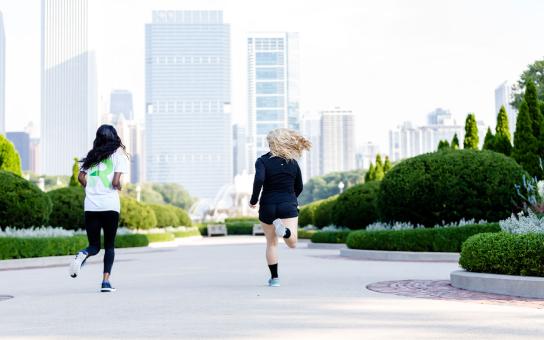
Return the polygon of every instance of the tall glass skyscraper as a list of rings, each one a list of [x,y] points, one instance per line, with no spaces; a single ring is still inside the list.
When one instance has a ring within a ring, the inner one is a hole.
[[[6,48],[4,27],[2,14],[0,11],[0,134],[5,134],[5,48]]]
[[[74,157],[83,158],[92,145],[98,122],[97,105],[95,55],[88,50],[88,0],[42,0],[41,14],[42,18],[41,41],[41,150],[42,173],[50,175],[70,175]]]
[[[119,115],[122,114],[126,120],[134,120],[133,103],[133,97],[131,92],[127,90],[113,90],[110,95],[110,113],[115,115],[114,121],[116,121]]]
[[[153,182],[168,182],[182,184],[192,195],[202,198],[214,198],[223,186],[232,183],[233,178],[232,153],[232,134],[230,106],[231,89],[230,78],[231,65],[230,60],[230,25],[223,23],[222,11],[154,11],[152,23],[146,25],[145,33],[146,43],[145,75],[146,79],[146,170],[147,180]]]
[[[266,134],[271,130],[282,127],[287,127],[296,130],[300,130],[299,113],[299,101],[298,80],[299,74],[298,33],[253,33],[248,38],[248,109],[249,163],[253,163],[255,158],[267,152]]]

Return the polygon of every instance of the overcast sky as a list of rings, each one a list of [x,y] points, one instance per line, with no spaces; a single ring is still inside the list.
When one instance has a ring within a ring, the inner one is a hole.
[[[376,141],[384,152],[388,150],[387,131],[406,120],[424,124],[426,114],[438,106],[449,109],[461,122],[469,111],[488,124],[494,125],[494,89],[505,80],[514,81],[530,62],[544,57],[544,44],[542,36],[544,17],[544,1],[532,0],[426,1],[304,0],[228,0],[88,0],[91,5],[91,37],[98,56],[99,80],[99,95],[105,104],[113,88],[123,88],[134,92],[136,114],[142,118],[144,103],[144,24],[151,21],[151,10],[223,9],[225,22],[231,25],[233,108],[235,122],[246,123],[246,33],[253,31],[292,31],[300,34],[302,112],[309,112],[336,107],[353,110],[357,117],[357,142]],[[8,131],[21,130],[30,121],[40,124],[40,0],[1,0],[0,9],[3,13],[7,40],[6,127]]]

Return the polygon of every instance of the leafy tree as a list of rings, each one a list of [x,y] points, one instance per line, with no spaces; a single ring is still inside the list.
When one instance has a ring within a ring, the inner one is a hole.
[[[537,96],[540,101],[544,101],[544,59],[542,60],[536,60],[533,64],[529,65],[527,69],[521,74],[520,78],[517,83],[513,87],[513,100],[511,104],[516,108],[519,109],[524,95],[526,85],[530,79],[536,87],[537,91]]]
[[[19,176],[23,175],[22,174],[20,157],[13,144],[6,138],[2,135],[0,135],[0,170],[3,170],[11,172]]]
[[[392,167],[392,165],[390,161],[388,156],[386,156],[385,159],[384,168],[383,166],[384,172],[385,173],[387,173]]]
[[[340,172],[335,172],[327,174],[323,176],[317,176],[312,178],[304,185],[304,189],[299,199],[299,203],[302,205],[338,194],[339,192],[338,184],[341,180],[345,185],[345,189],[346,189],[352,186],[363,182],[365,175],[364,170],[352,170],[354,171]]]
[[[467,114],[465,125],[465,134],[464,141],[463,145],[464,149],[473,149],[478,150],[479,140],[478,131],[476,119],[474,113]]]
[[[74,163],[72,169],[72,174],[70,178],[69,185],[71,187],[76,187],[81,186],[81,185],[78,180],[79,170],[79,163],[78,158],[74,158]]]
[[[538,139],[533,135],[532,124],[528,106],[526,101],[522,100],[516,122],[516,129],[514,133],[514,146],[512,153],[513,158],[532,176],[538,176],[541,172],[539,164],[538,149]]]
[[[174,183],[152,183],[152,189],[161,194],[164,202],[186,210],[190,208],[195,201],[189,194],[181,185]]]
[[[455,150],[458,149],[459,149],[459,140],[457,134],[458,133],[455,133],[452,139],[451,144],[451,148]]]
[[[495,137],[492,132],[490,128],[491,127],[488,127],[484,140],[483,149],[486,150],[494,150],[494,147]]]
[[[449,142],[446,140],[440,140],[437,149],[438,151],[445,150],[449,149],[450,147]]]
[[[364,181],[367,182],[372,180],[373,179],[370,179],[375,177],[375,168],[372,162],[371,162],[368,170],[365,175]]]

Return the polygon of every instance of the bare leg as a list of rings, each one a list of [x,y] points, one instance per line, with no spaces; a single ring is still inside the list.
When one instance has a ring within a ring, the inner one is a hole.
[[[298,240],[298,217],[293,217],[295,218],[291,218],[281,219],[282,223],[285,227],[290,229],[291,234],[289,238],[284,238],[284,241],[289,248],[295,248]]]
[[[262,227],[265,234],[267,244],[266,247],[266,256],[267,264],[269,265],[278,264],[277,247],[278,243],[276,233],[273,225],[267,224],[261,222]]]

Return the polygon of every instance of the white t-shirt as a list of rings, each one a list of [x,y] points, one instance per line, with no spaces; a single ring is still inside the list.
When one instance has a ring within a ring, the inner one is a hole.
[[[112,182],[115,172],[123,173],[127,173],[129,168],[129,161],[127,155],[120,147],[115,153],[95,166],[88,169],[82,169],[87,175],[87,184],[85,189],[86,195],[85,194],[84,211],[113,211],[120,212],[120,201],[118,191],[112,187]]]

